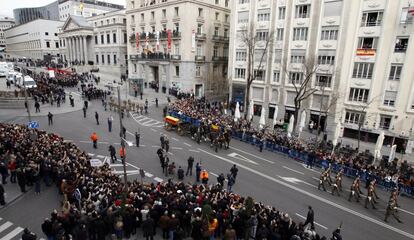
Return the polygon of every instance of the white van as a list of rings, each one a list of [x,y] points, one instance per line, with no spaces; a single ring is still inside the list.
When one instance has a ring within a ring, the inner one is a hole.
[[[14,71],[14,63],[11,62],[7,62],[7,66],[9,70],[10,71]]]
[[[23,82],[22,86],[26,88],[35,88],[37,87],[36,83],[33,78],[32,78],[29,76],[24,76]]]
[[[6,62],[0,62],[0,77],[6,77],[8,73],[9,70]]]

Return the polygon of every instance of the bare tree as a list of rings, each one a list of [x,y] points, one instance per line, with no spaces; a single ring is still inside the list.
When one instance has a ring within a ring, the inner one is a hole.
[[[375,115],[373,114],[368,114],[366,111],[370,106],[378,100],[379,96],[379,95],[374,97],[369,101],[365,102],[361,102],[356,108],[356,112],[357,110],[361,115],[358,120],[357,125],[358,123],[358,134],[357,145],[358,151],[360,148],[361,134],[361,130],[362,128],[369,119]]]
[[[243,43],[246,48],[247,59],[246,80],[246,92],[244,100],[244,111],[246,117],[249,108],[250,100],[250,89],[253,82],[259,76],[264,77],[264,68],[267,61],[267,54],[269,46],[272,41],[274,33],[273,31],[268,32],[267,36],[264,34],[260,34],[256,33],[253,21],[245,27],[247,28],[242,30],[240,36],[238,36],[241,43]],[[259,61],[256,61],[256,54],[259,53]]]
[[[303,101],[307,100],[311,95],[318,91],[318,88],[313,85],[312,82],[313,77],[318,70],[319,66],[315,60],[315,56],[310,56],[304,60],[304,61],[301,65],[300,69],[291,72],[287,66],[287,62],[286,59],[282,67],[285,74],[289,82],[289,84],[293,85],[295,93],[294,102],[294,109],[295,107],[294,116],[294,124],[293,128],[294,134],[296,131],[296,125],[297,127],[299,113],[303,103]]]
[[[322,131],[324,131],[328,117],[328,116],[332,116],[336,114],[336,112],[332,112],[333,107],[335,106],[337,102],[340,97],[340,95],[338,92],[334,92],[329,95],[325,95],[327,86],[327,82],[324,82],[319,85],[319,91],[321,92],[320,105],[318,120],[317,127],[317,129],[318,137]],[[325,117],[324,126],[321,126],[321,121],[323,115]],[[338,113],[340,112],[339,110]]]

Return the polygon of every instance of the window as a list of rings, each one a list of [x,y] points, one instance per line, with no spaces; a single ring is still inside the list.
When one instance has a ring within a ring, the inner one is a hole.
[[[238,23],[247,23],[249,20],[249,11],[245,11],[241,12],[238,12]]]
[[[307,39],[308,32],[308,28],[294,28],[293,31],[293,41],[297,41],[301,40],[302,41],[306,41]]]
[[[260,9],[258,10],[257,21],[259,22],[266,21],[270,21],[270,8],[266,8],[268,9]]]
[[[397,52],[406,52],[408,45],[409,38],[407,37],[397,37],[395,45],[395,47],[394,51]]]
[[[135,15],[131,15],[131,24],[135,24]],[[141,18],[141,20],[142,20],[142,19]]]
[[[98,36],[95,36],[95,44],[98,45]]]
[[[303,79],[303,73],[297,72],[290,72],[289,75],[289,83],[292,84],[301,84]]]
[[[115,53],[113,56],[113,62],[115,66],[117,63],[117,56]]]
[[[110,44],[110,34],[108,34],[110,33],[106,34],[107,42],[107,44]]]
[[[99,55],[96,55],[96,64],[99,64]]]
[[[249,0],[239,0],[239,4],[242,4],[249,3]]]
[[[141,21],[144,22],[145,21],[145,17],[144,13],[141,13]]]
[[[106,63],[105,62],[105,56],[102,54],[101,56],[102,64]]]
[[[390,73],[389,76],[389,80],[394,80],[399,81],[401,76],[402,69],[402,65],[393,65],[395,64],[391,65]]]
[[[179,15],[179,7],[175,7],[174,9],[175,17],[178,17]]]
[[[362,27],[366,27],[379,26],[382,24],[383,12],[376,11],[374,12],[364,12],[362,17],[361,26]]]
[[[198,8],[198,17],[203,17],[203,8]]]
[[[59,42],[55,42],[55,48],[59,48]]]
[[[286,9],[286,7],[279,7],[278,11],[279,9],[278,18],[279,20],[284,19],[285,19]]]
[[[318,56],[318,64],[321,65],[334,65],[335,57],[336,56],[325,55],[321,55],[323,56]]]
[[[180,27],[179,23],[175,23],[174,26],[175,26],[175,30],[178,34],[180,31]]]
[[[218,5],[219,4],[219,0],[215,0],[215,4]]]
[[[394,107],[395,105],[396,100],[398,91],[385,91],[384,98],[384,100],[383,105],[385,106]]]
[[[316,75],[316,81],[315,85],[318,87],[325,87],[330,88],[331,86],[332,79],[332,75]]]
[[[180,48],[179,44],[175,44],[174,47],[174,54],[176,55],[180,55]]]
[[[337,27],[322,27],[321,36],[321,40],[337,40],[338,36],[338,31]]]
[[[225,0],[225,7],[229,7],[229,0]]]
[[[358,112],[346,111],[345,118],[345,123],[354,124],[362,124],[364,121],[364,116],[365,114]]]
[[[46,41],[46,47],[49,48],[50,48],[50,42]]]
[[[104,44],[104,35],[102,33],[101,38],[101,44]]]
[[[304,63],[305,61],[305,56],[301,55],[291,55],[291,63]]]
[[[198,24],[197,27],[197,34],[202,34],[203,25],[202,24]]]
[[[409,8],[403,8],[401,13],[400,22],[400,23],[405,24],[414,22],[413,21],[413,16],[410,12],[409,14]]]
[[[246,69],[242,68],[235,68],[235,78],[241,79],[245,79],[245,77]]]
[[[50,34],[47,32],[45,32],[45,35],[48,36]]]
[[[200,66],[196,66],[196,74],[195,72],[196,76],[196,77],[200,77],[201,75],[201,67]]]
[[[124,39],[123,43],[127,43],[127,34],[125,31],[124,34],[123,41]]]
[[[295,9],[295,18],[309,18],[310,14],[310,5],[297,5]]]
[[[236,50],[236,61],[246,61],[246,59],[247,55],[246,50]]]
[[[380,115],[380,123],[379,128],[386,130],[389,130],[391,125],[392,117],[393,116],[385,115]]]
[[[358,48],[361,49],[376,49],[377,47],[378,42],[378,38],[376,37],[360,37],[358,43]]]
[[[215,20],[218,21],[219,19],[219,13],[217,12],[215,12]]]
[[[350,91],[349,97],[349,101],[360,102],[366,103],[368,99],[369,91],[368,89],[355,88],[351,88]]]
[[[117,42],[116,37],[116,33],[113,33],[113,43],[116,43]]]
[[[198,44],[196,50],[196,55],[199,56],[203,56],[203,46],[200,44]]]
[[[353,78],[372,79],[372,76],[374,67],[374,63],[367,63],[358,62],[354,63],[353,75],[352,76]]]
[[[176,77],[180,76],[180,67],[179,66],[175,66],[175,76],[178,76]]]
[[[284,28],[277,28],[276,33],[276,39],[277,41],[281,41],[283,40]]]
[[[278,71],[273,71],[273,77],[272,82],[277,83],[280,81],[280,72]]]
[[[114,24],[116,23],[116,19],[114,17],[112,20],[113,25]]]
[[[219,27],[215,27],[214,30],[214,36],[219,36]]]
[[[253,104],[253,115],[256,116],[261,116],[262,106],[263,105]]]
[[[257,41],[266,41],[268,39],[269,35],[269,34],[268,30],[257,30],[256,35]]]
[[[134,64],[134,71],[136,74],[137,70],[137,64]]]
[[[111,57],[108,53],[107,58],[107,63],[110,64],[111,62]]]
[[[213,57],[218,57],[218,47],[216,44],[213,48]]]
[[[166,17],[166,9],[162,9],[162,18],[165,19]]]
[[[225,28],[224,31],[224,37],[227,37],[225,38],[229,37],[229,29]]]
[[[229,14],[225,14],[225,22],[228,23],[229,23],[229,21],[230,17]]]
[[[153,11],[151,11],[151,20],[154,21],[155,19],[155,12]]]
[[[265,72],[267,71],[263,70],[254,70],[254,76],[256,76],[255,80],[260,81],[261,81],[265,80]]]
[[[282,50],[280,49],[275,49],[274,57],[275,55],[274,63],[281,63],[282,55]]]

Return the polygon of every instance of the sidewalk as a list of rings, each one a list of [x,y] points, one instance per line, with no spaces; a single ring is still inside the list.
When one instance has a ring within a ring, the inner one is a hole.
[[[3,186],[5,190],[5,199],[6,205],[2,206],[0,206],[0,209],[7,207],[10,204],[16,200],[20,197],[23,196],[24,193],[21,192],[20,189],[19,185],[16,183],[10,183],[10,181],[8,181],[8,183],[3,185]],[[26,192],[30,191],[31,187],[27,187],[26,185]],[[11,179],[8,176],[7,180]]]

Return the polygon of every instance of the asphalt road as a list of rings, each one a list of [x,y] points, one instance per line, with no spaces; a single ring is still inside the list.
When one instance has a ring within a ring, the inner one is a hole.
[[[138,148],[134,146],[127,148],[128,179],[140,178],[137,170],[141,168],[146,171],[145,181],[161,181],[170,178],[163,175],[156,152],[160,144],[159,137],[161,133],[167,133],[170,139],[170,161],[174,161],[177,165],[186,168],[187,159],[191,154],[197,161],[201,161],[203,168],[210,172],[210,182],[216,182],[215,175],[222,173],[227,174],[234,163],[238,166],[239,172],[236,184],[233,189],[236,193],[246,196],[251,196],[256,200],[274,206],[282,211],[286,212],[297,221],[304,221],[308,205],[313,206],[315,213],[316,229],[320,234],[330,237],[333,230],[342,224],[342,232],[344,239],[374,239],[378,240],[401,239],[414,239],[414,207],[411,199],[400,197],[399,202],[402,209],[398,212],[404,224],[397,223],[395,219],[389,217],[389,224],[383,221],[389,193],[377,189],[380,198],[377,210],[365,209],[363,205],[364,200],[359,203],[347,202],[348,190],[352,180],[345,178],[343,182],[344,190],[341,197],[333,196],[328,192],[318,191],[317,186],[320,169],[308,169],[298,162],[283,155],[265,151],[260,153],[256,147],[232,139],[230,150],[220,150],[216,153],[205,143],[198,144],[186,136],[182,137],[172,132],[166,132],[162,127],[161,107],[150,106],[150,114],[143,116],[137,115],[122,119],[128,131],[127,137],[128,141],[134,141],[133,133],[139,129],[141,136],[141,146]],[[47,126],[47,117],[37,118],[42,129],[58,133],[67,139],[74,142],[96,159],[107,161],[109,144],[114,144],[118,149],[120,144],[118,115],[113,112],[104,112],[99,101],[94,101],[91,105],[85,120],[81,111],[66,114],[54,115],[54,126]],[[0,216],[21,226],[26,226],[38,231],[43,220],[59,203],[60,198],[53,189],[38,196],[32,196],[28,194],[7,209],[0,212]],[[93,131],[98,133],[100,139],[97,150],[93,149],[89,137]],[[106,119],[111,113],[115,119],[112,132],[108,133]],[[21,217],[20,211],[33,209],[35,214],[30,214],[30,218]],[[94,111],[100,112],[100,125],[96,125],[94,117]],[[121,172],[123,167],[118,162],[113,167],[114,171]],[[26,119],[21,117],[13,119],[13,122],[26,123]],[[193,182],[195,177],[185,177],[185,181]]]

